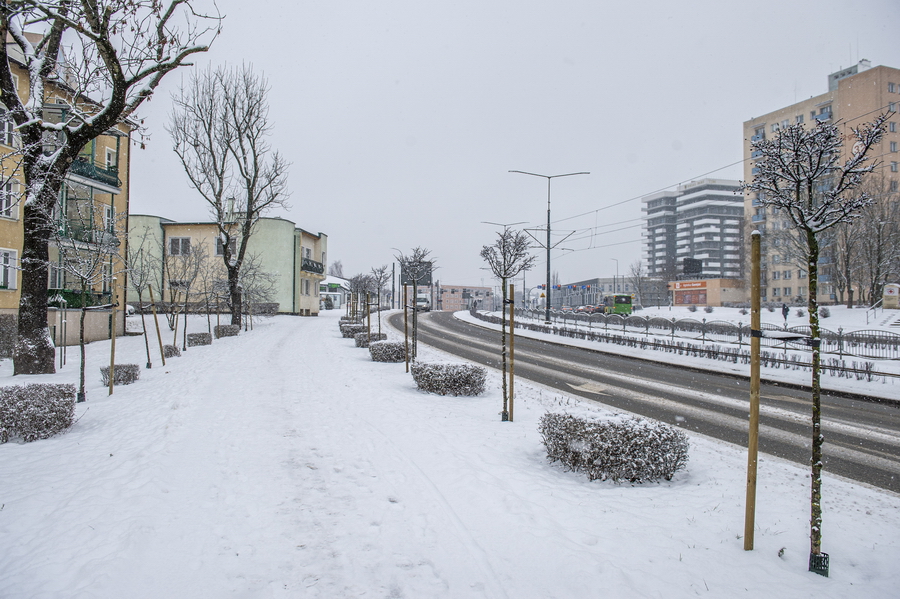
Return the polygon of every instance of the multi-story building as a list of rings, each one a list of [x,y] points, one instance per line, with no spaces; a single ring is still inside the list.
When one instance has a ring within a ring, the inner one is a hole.
[[[264,279],[268,290],[266,303],[278,303],[277,312],[310,316],[318,315],[320,303],[320,283],[325,280],[325,265],[327,261],[327,235],[310,233],[298,227],[291,221],[277,217],[259,219],[250,240],[242,272],[251,270]],[[215,222],[177,222],[157,216],[143,215],[131,215],[129,226],[129,242],[133,253],[141,245],[152,259],[166,266],[152,286],[165,297],[169,297],[173,291],[186,286],[178,272],[180,260],[199,253],[205,254],[207,265],[198,280],[192,282],[191,288],[197,292],[207,291],[209,286],[215,284],[221,285],[226,278],[222,255],[224,250]],[[129,288],[128,301],[138,302],[137,293]]]
[[[93,140],[84,148],[65,176],[54,215],[57,232],[49,246],[49,266],[48,297],[52,306],[78,307],[85,298],[92,305],[109,303],[113,276],[122,287],[127,277],[122,260],[129,205],[130,134],[134,124],[125,121]],[[0,131],[0,152],[2,159],[0,185],[0,314],[17,314],[20,297],[20,260],[24,238],[23,209],[24,185],[17,150],[19,140],[10,119],[4,119]],[[60,122],[66,119],[73,102],[91,103],[61,86],[45,88],[43,102],[43,118],[49,122]],[[9,45],[10,61],[19,96],[26,102],[31,91],[28,75],[14,45]],[[109,313],[88,313],[86,340],[109,338]],[[79,327],[71,327],[65,340],[61,338],[63,312],[52,308],[47,318],[55,344],[76,343]],[[43,151],[48,154],[56,150],[56,140],[47,137]],[[91,268],[86,267],[89,255],[97,263]],[[118,322],[117,331],[124,330],[123,321]],[[39,35],[27,33],[37,43]]]
[[[469,310],[476,301],[478,309],[492,309],[494,296],[494,291],[489,287],[478,287],[449,285],[441,283],[436,290],[438,298],[437,309],[444,311],[452,311]]]
[[[743,266],[742,259],[743,198],[739,181],[716,179],[703,179],[681,185],[674,191],[665,191],[643,197],[645,260],[649,277],[673,280],[677,278],[737,279],[742,277]],[[686,264],[699,266],[699,271],[686,268]]]
[[[877,115],[887,112],[891,113],[886,135],[872,153],[885,166],[882,170],[888,190],[896,191],[900,180],[900,131],[896,115],[900,100],[900,70],[883,66],[871,67],[869,60],[862,60],[858,64],[829,75],[827,92],[749,120],[743,123],[744,141],[744,179],[751,182],[755,172],[751,142],[773,136],[782,128],[792,124],[814,125],[818,121],[840,122],[847,134],[844,151],[849,153],[853,140],[849,129],[873,120]],[[791,223],[773,210],[763,206],[757,193],[748,191],[744,198],[744,209],[751,226],[762,233],[761,256],[762,265],[761,282],[763,300],[778,303],[805,302],[807,290],[806,267],[779,232],[792,227]],[[836,298],[830,267],[833,259],[826,250],[820,258],[818,297],[819,302],[833,302]]]

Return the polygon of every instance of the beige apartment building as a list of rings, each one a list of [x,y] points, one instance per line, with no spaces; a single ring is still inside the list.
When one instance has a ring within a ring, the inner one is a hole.
[[[318,316],[320,303],[320,283],[325,280],[325,265],[327,261],[327,234],[304,231],[288,219],[263,217],[257,222],[249,244],[244,264],[245,272],[253,269],[264,274],[271,288],[268,301],[278,304],[277,313],[311,316]],[[166,264],[165,272],[155,272],[153,287],[156,299],[160,300],[160,289],[164,300],[169,301],[175,291],[186,286],[179,269],[193,257],[203,254],[206,260],[201,273],[189,284],[194,296],[187,301],[198,301],[201,294],[213,285],[225,280],[222,243],[219,239],[217,225],[213,222],[178,222],[157,216],[145,215],[131,215],[129,225],[129,244],[133,256],[139,248],[144,247],[151,262]],[[128,301],[135,303],[139,300],[134,289],[128,288]]]
[[[898,165],[900,161],[900,119],[896,116],[900,104],[900,69],[883,66],[871,67],[869,61],[863,59],[858,64],[829,75],[827,92],[749,120],[743,123],[744,143],[744,181],[751,181],[754,175],[754,157],[751,148],[751,141],[771,137],[784,127],[797,123],[810,126],[819,121],[839,122],[847,133],[845,151],[849,153],[853,142],[850,129],[871,121],[882,113],[891,112],[887,133],[872,154],[883,166],[881,171],[890,190],[897,191],[899,178]],[[750,230],[757,229],[762,233],[762,294],[764,302],[785,303],[807,301],[806,266],[790,256],[779,242],[775,233],[791,226],[790,222],[762,205],[756,192],[745,192],[744,207]],[[818,301],[831,304],[836,300],[830,256],[825,252],[820,260],[819,293]],[[748,245],[751,236],[745,235]]]

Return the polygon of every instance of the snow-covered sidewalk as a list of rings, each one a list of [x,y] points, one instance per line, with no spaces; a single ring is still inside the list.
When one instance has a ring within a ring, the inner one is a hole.
[[[689,467],[669,483],[632,486],[590,481],[547,463],[536,425],[546,409],[596,409],[517,380],[516,422],[500,423],[499,378],[492,373],[488,393],[472,399],[419,394],[402,364],[378,364],[337,331],[338,310],[315,318],[277,317],[261,322],[254,331],[196,348],[142,373],[140,380],[108,397],[99,380],[99,366],[108,363],[107,342],[89,345],[88,402],[79,406],[80,421],[65,435],[31,444],[0,444],[0,597],[155,597],[383,597],[514,598],[747,596],[814,597],[894,597],[900,556],[900,497],[825,476],[824,548],[832,557],[830,580],[807,572],[808,480],[805,469],[769,457],[761,459],[755,552],[742,550],[746,457],[744,451],[693,435]],[[13,378],[9,361],[0,363],[0,385],[44,381],[77,381],[77,350],[69,350],[69,364],[55,377]],[[142,337],[118,339],[119,362],[145,363]],[[444,358],[424,347],[420,359]]]

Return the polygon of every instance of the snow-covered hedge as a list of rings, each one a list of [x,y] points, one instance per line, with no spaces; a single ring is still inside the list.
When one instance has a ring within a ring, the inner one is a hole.
[[[425,391],[441,395],[472,396],[482,393],[485,388],[486,370],[482,367],[469,364],[431,363],[416,362],[411,365],[411,373],[419,389]]]
[[[386,333],[370,333],[363,332],[361,333],[357,333],[354,337],[357,348],[365,348],[369,347],[370,342],[382,341],[387,339]]]
[[[606,420],[596,420],[576,417],[569,414],[547,413],[540,420],[539,430],[551,462],[560,461],[568,470],[585,472],[590,480],[598,479],[638,483],[654,481],[661,479],[671,480],[675,472],[684,468],[688,460],[688,438],[682,431],[663,423],[640,418],[622,418]]]
[[[187,343],[188,347],[203,346],[212,344],[212,335],[209,333],[189,333],[187,336]]]
[[[117,386],[130,384],[138,380],[140,375],[140,367],[136,364],[116,364],[114,367],[114,375],[113,384]],[[109,367],[100,367],[102,384],[108,386],[109,382]]]
[[[181,350],[175,345],[163,345],[163,353],[166,358],[177,357],[181,357]]]
[[[0,358],[13,358],[14,346],[17,335],[17,319],[15,314],[0,314]]]
[[[231,324],[226,325],[218,325],[214,327],[214,334],[217,339],[225,337],[236,336],[240,333],[240,326]]]
[[[389,363],[403,362],[406,358],[405,346],[404,342],[375,341],[369,344],[369,349],[372,360],[378,362],[391,362]]]
[[[342,337],[347,338],[354,338],[358,334],[367,331],[367,326],[363,324],[345,324],[341,326]]]
[[[0,443],[5,443],[11,439],[20,438],[26,442],[47,438],[68,429],[74,423],[75,398],[76,390],[73,384],[27,384],[29,385],[0,387]]]

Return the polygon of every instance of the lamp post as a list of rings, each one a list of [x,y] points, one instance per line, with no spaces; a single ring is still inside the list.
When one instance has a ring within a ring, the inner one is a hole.
[[[614,258],[610,259],[616,262],[616,275],[614,279],[614,294],[618,294],[619,293],[618,288],[618,276],[619,270],[618,265],[618,260]]]
[[[551,232],[550,209],[550,200],[551,180],[554,178],[578,175],[586,175],[590,172],[578,172],[554,175],[546,175],[516,170],[510,170],[509,172],[529,175],[546,178],[548,183],[547,222],[547,240],[546,244],[547,260],[547,282],[546,287],[547,295],[545,307],[545,323],[550,325],[551,289]]]

